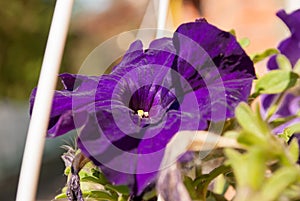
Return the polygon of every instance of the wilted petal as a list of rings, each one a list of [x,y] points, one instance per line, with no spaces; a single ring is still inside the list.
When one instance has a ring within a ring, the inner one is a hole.
[[[168,168],[165,169],[160,172],[158,181],[157,188],[156,187],[158,193],[164,200],[165,201],[191,201],[190,195],[184,185],[182,180],[182,176],[177,164],[175,162],[173,165]]]

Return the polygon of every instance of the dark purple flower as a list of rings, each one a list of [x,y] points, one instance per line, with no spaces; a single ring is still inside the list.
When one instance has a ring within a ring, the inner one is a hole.
[[[289,60],[293,67],[300,58],[300,9],[295,11],[288,15],[284,10],[280,10],[276,15],[286,24],[290,31],[291,35],[280,43],[278,47],[279,52],[286,56]],[[299,112],[300,106],[300,88],[288,92],[285,96],[277,112],[272,116],[271,121],[278,118],[282,118],[291,116],[295,115]],[[272,103],[279,96],[274,94],[275,95],[266,95],[262,96],[262,111],[265,115],[267,109],[269,108]],[[277,134],[282,133],[285,128],[298,122],[300,122],[300,117],[279,126],[273,130]],[[278,66],[276,62],[276,56],[272,56],[268,62],[267,68],[270,70],[278,69]]]
[[[49,137],[56,137],[76,128],[79,130],[78,146],[86,156],[99,166],[109,180],[116,185],[128,185],[132,190],[133,194],[140,195],[147,186],[155,181],[163,156],[166,145],[176,132],[183,130],[203,130],[208,128],[208,123],[222,121],[233,116],[234,109],[240,101],[246,101],[249,95],[254,74],[253,64],[236,40],[230,33],[222,31],[203,20],[181,25],[174,34],[173,38],[165,38],[154,40],[150,45],[148,49],[144,50],[140,41],[134,42],[130,47],[119,64],[115,66],[110,74],[96,77],[66,74],[60,76],[66,89],[56,92],[53,104],[48,134]],[[31,106],[34,102],[34,91],[31,100]]]
[[[294,66],[300,57],[300,47],[299,43],[300,39],[300,26],[299,28],[300,20],[300,9],[295,11],[290,14],[288,14],[283,10],[281,10],[277,12],[277,16],[286,24],[289,29],[291,33],[291,35],[280,43],[278,47],[278,51],[279,50],[281,54],[285,55],[290,61],[293,66]],[[268,69],[272,70],[274,69],[278,69],[278,66],[276,62],[276,56],[272,56],[274,57],[271,57],[268,63]]]

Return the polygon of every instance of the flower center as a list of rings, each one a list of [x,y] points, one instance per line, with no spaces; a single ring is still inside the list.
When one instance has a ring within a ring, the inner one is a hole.
[[[149,112],[145,112],[145,111],[140,109],[136,111],[138,112],[137,113],[140,118],[148,118],[149,116]]]

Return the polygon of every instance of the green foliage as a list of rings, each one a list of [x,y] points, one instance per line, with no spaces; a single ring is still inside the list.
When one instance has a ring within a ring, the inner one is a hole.
[[[278,65],[279,69],[284,70],[290,71],[292,70],[292,66],[290,62],[286,56],[282,54],[278,54],[276,58],[276,61]]]
[[[227,157],[227,164],[232,167],[237,184],[236,188],[237,194],[235,200],[251,201],[258,200],[271,201],[280,199],[291,200],[291,196],[299,195],[292,187],[296,185],[300,187],[300,169],[297,163],[299,155],[299,148],[298,141],[294,140],[288,145],[285,141],[290,138],[290,133],[284,133],[285,137],[281,138],[274,135],[270,130],[265,128],[269,125],[260,117],[259,109],[254,113],[247,104],[241,103],[236,109],[236,117],[242,128],[239,133],[238,139],[240,138],[244,139],[239,141],[246,149],[242,152],[231,149],[226,149],[225,154]],[[289,128],[294,132],[299,132],[299,125],[295,125],[290,127]],[[254,140],[259,138],[259,141]]]
[[[126,186],[116,186],[109,183],[102,172],[94,165],[91,162],[86,164],[84,168],[79,172],[81,188],[83,195],[84,199],[93,199],[101,201],[116,201],[127,200],[129,196],[129,188]],[[62,189],[62,193],[56,196],[55,199],[56,200],[67,198],[66,192],[66,188]],[[69,170],[70,170],[70,167],[66,167],[65,173],[71,174]]]
[[[252,61],[255,63],[257,63],[272,55],[277,54],[280,52],[277,49],[271,48],[264,51],[265,52],[255,54],[251,56]]]
[[[300,75],[300,58],[296,63],[293,68],[293,71],[299,75]]]
[[[238,41],[241,46],[241,47],[245,48],[249,46],[250,44],[250,40],[247,38],[242,38],[238,40]]]
[[[297,83],[297,79],[299,78],[299,75],[291,71],[282,70],[282,69],[280,70],[273,70],[257,80],[255,87],[255,92],[258,94],[274,94],[281,93],[292,87]]]
[[[224,174],[225,175],[231,172],[231,168],[227,166],[223,165],[219,165],[221,166],[217,167],[207,174],[202,174],[194,178],[192,178],[188,176],[184,176],[183,181],[193,201],[194,200],[207,200],[205,201],[211,200],[220,201],[227,200],[224,198],[224,194],[220,194],[213,191],[209,189],[209,185],[219,176]]]
[[[235,112],[238,123],[241,125],[246,132],[251,133],[256,136],[259,137],[264,137],[265,133],[269,131],[268,126],[265,124],[260,116],[259,112],[255,113],[252,112],[249,106],[245,103],[240,103],[238,107],[236,108]]]

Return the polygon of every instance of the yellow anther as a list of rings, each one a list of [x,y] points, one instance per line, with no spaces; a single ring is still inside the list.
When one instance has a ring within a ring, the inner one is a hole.
[[[137,110],[137,113],[140,118],[143,118],[144,112],[143,110]]]
[[[145,118],[149,117],[149,112],[145,112],[142,110],[137,110],[137,113],[140,118]]]

